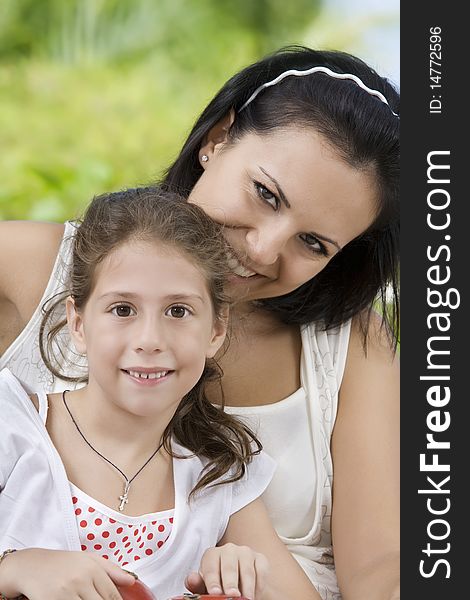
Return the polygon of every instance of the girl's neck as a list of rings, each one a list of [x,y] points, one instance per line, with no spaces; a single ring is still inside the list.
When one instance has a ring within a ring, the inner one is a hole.
[[[118,448],[127,455],[136,458],[150,454],[156,447],[160,441],[172,415],[161,415],[152,418],[132,414],[104,399],[100,393],[93,389],[94,385],[90,384],[74,391],[67,392],[65,398],[70,411],[82,433],[90,443],[102,452],[109,448],[114,449]]]

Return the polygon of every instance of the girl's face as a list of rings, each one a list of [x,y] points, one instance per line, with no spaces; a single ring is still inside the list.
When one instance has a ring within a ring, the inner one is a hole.
[[[322,136],[311,129],[305,130],[290,128],[262,136],[251,133],[232,144],[207,142],[200,150],[210,158],[202,164],[204,172],[190,194],[189,201],[202,207],[211,218],[225,226],[225,236],[231,248],[230,262],[232,269],[227,291],[234,301],[245,301],[280,296],[297,288],[320,272],[345,245],[368,228],[375,216],[377,193],[372,175],[349,166],[338,157]]]
[[[72,299],[67,300],[67,315],[72,336],[78,351],[86,353],[89,366],[89,388],[98,398],[111,398],[114,404],[128,412],[141,416],[154,416],[170,420],[183,396],[197,383],[204,369],[206,358],[214,356],[225,336],[225,325],[215,318],[206,282],[200,271],[185,256],[165,246],[149,242],[135,241],[121,246],[105,258],[95,271],[94,288],[82,311],[76,311]]]

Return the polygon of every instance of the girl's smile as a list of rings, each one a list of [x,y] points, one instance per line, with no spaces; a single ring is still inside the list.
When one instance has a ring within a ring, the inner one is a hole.
[[[156,385],[168,380],[173,371],[169,369],[162,369],[157,367],[153,368],[132,367],[128,369],[122,369],[122,371],[128,375],[137,385],[151,386]]]

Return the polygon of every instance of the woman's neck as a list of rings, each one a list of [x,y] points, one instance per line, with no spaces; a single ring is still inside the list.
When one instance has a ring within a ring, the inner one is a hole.
[[[300,385],[301,334],[299,326],[282,324],[273,314],[257,306],[241,307],[237,305],[232,311],[229,341],[222,351],[216,357],[223,371],[222,388],[226,406],[255,406],[275,403],[292,394]],[[222,394],[219,384],[211,384],[205,389],[209,400],[215,404],[222,404]]]
[[[235,304],[231,310],[231,320],[232,330],[234,334],[240,333],[248,336],[269,335],[283,329],[285,326],[276,315],[254,303],[255,302],[243,303]]]

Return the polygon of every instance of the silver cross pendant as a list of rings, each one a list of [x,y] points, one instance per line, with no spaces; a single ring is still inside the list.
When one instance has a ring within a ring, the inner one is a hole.
[[[124,510],[124,506],[128,503],[128,494],[130,486],[130,482],[126,482],[124,488],[123,496],[122,494],[119,498],[120,502],[121,500],[119,507],[119,511],[123,511]]]

